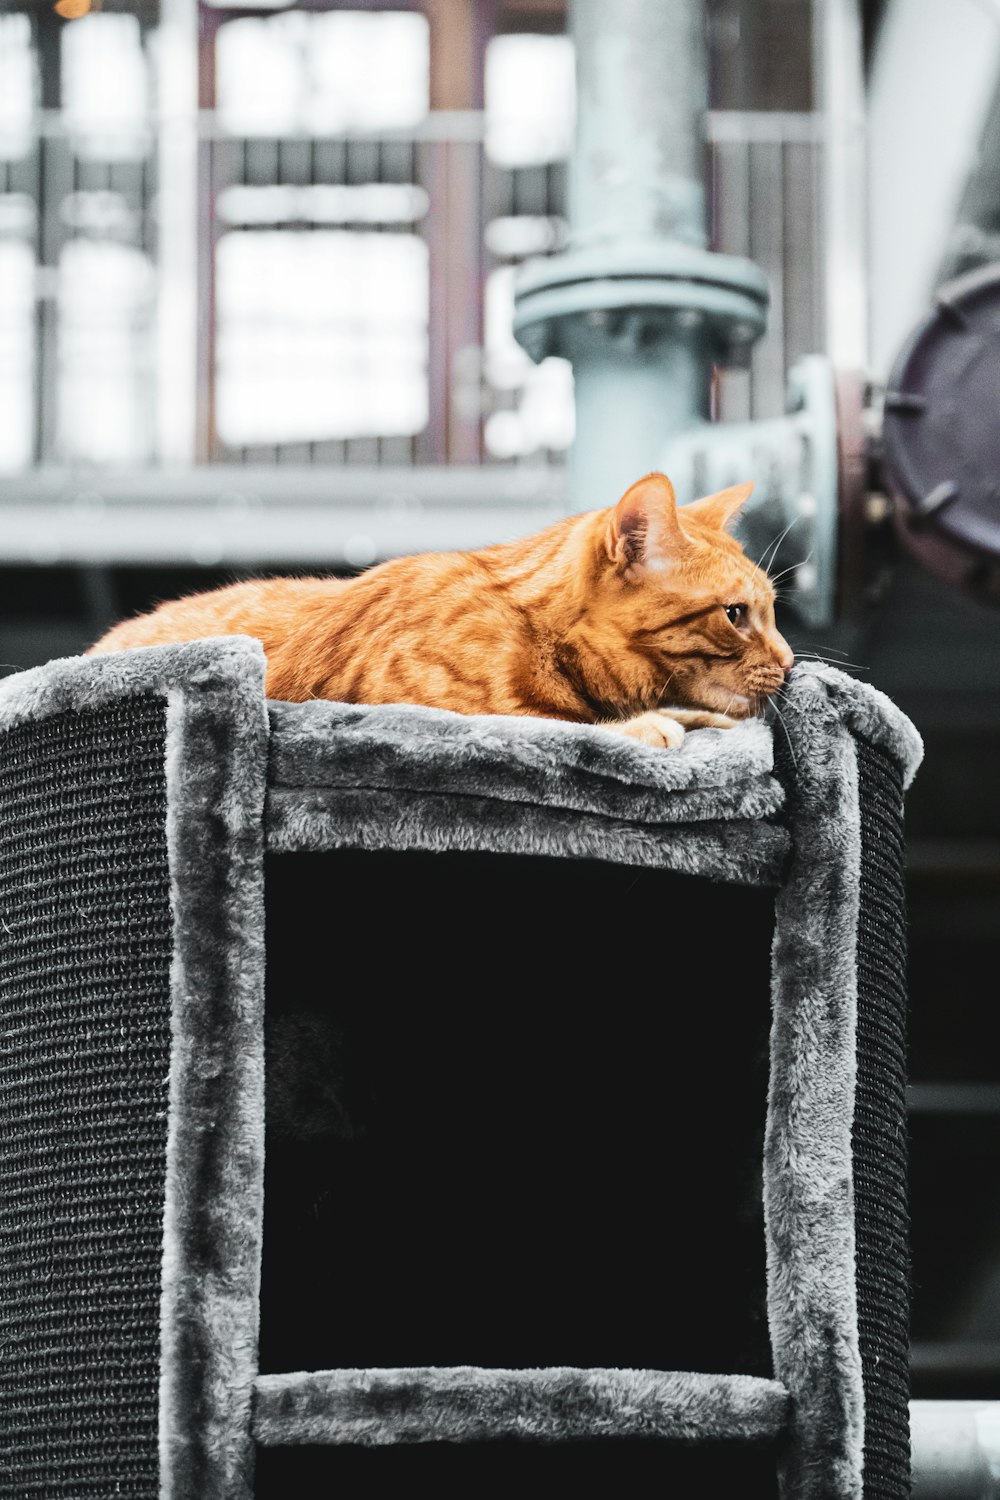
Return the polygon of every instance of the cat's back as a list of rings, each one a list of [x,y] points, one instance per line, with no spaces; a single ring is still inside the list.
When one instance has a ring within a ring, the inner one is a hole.
[[[143,646],[180,643],[219,635],[245,634],[261,640],[266,653],[288,638],[304,614],[335,604],[352,581],[348,579],[287,577],[249,580],[165,602],[149,612],[117,624],[90,648],[89,655]]]

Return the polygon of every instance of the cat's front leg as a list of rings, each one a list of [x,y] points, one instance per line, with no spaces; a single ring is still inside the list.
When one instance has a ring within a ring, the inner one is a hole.
[[[686,729],[711,728],[735,728],[740,720],[729,715],[706,709],[693,709],[669,707],[655,711],[666,714],[674,719]]]
[[[601,727],[655,748],[679,748],[685,737],[686,728],[732,728],[738,721],[725,715],[706,710],[668,709],[655,709],[640,714],[628,720],[604,723]]]

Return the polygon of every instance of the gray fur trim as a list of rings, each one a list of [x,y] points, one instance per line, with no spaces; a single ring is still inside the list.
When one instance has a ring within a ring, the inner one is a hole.
[[[550,1442],[578,1438],[656,1438],[687,1442],[710,1440],[772,1441],[783,1432],[788,1418],[789,1395],[778,1382],[754,1377],[649,1370],[552,1368],[538,1370],[457,1368],[345,1370],[261,1376],[256,1383],[253,1422],[254,1438],[263,1446],[346,1443],[368,1446],[435,1441],[468,1442],[513,1438]]]
[[[249,1435],[250,1401],[256,1372],[263,1181],[263,808],[266,780],[268,724],[264,695],[264,658],[261,643],[244,637],[227,638],[56,661],[0,682],[0,728],[61,712],[88,711],[135,695],[162,694],[166,709],[167,836],[175,939],[171,981],[172,1030],[161,1304],[160,1479],[162,1500],[239,1500],[252,1494],[253,1445]]]
[[[786,702],[793,715],[809,711],[809,705],[824,698],[836,716],[856,738],[866,739],[887,751],[898,763],[902,772],[904,791],[911,785],[924,753],[923,742],[914,725],[885,694],[837,669],[821,664],[796,667],[791,675],[790,687],[782,701],[782,714]]]
[[[381,791],[311,791],[270,791],[265,819],[269,852],[324,850],[332,848],[458,850],[598,859],[616,863],[674,870],[737,883],[777,884],[790,847],[787,831],[778,824],[739,819],[683,827],[628,822],[480,797],[435,796]]]
[[[365,789],[488,798],[651,824],[776,816],[783,804],[783,791],[773,776],[772,740],[767,726],[756,720],[728,729],[690,731],[679,750],[654,750],[602,728],[527,717],[468,716],[410,705],[357,706],[317,701],[299,705],[271,704],[271,787],[284,789],[322,787],[346,790]]]
[[[260,643],[247,637],[228,636],[177,646],[148,647],[90,657],[61,658],[0,680],[0,729],[53,713],[98,708],[126,696],[151,693],[167,693],[169,689],[211,687],[224,677],[236,683],[247,677],[260,689],[257,672],[263,673],[263,652]]]
[[[499,716],[467,716],[405,705],[362,707],[313,701],[304,705],[270,704],[272,746],[267,815],[268,848],[275,852],[345,847],[441,850],[465,849],[592,858],[699,873],[715,879],[775,882],[788,851],[787,835],[776,819],[784,793],[772,774],[771,733],[757,720],[732,730],[691,731],[678,751],[655,751],[595,727]]]
[[[264,1001],[263,809],[267,755],[263,652],[247,642],[233,655],[206,662],[170,692],[167,725],[168,837],[174,929],[172,985],[172,1046],[161,1312],[161,1500],[234,1500],[252,1494],[253,1447],[249,1437],[250,1400],[257,1367],[264,1141],[263,1017]]]
[[[857,1316],[851,1131],[856,1071],[856,957],[861,841],[855,734],[863,733],[895,754],[910,778],[919,760],[919,740],[906,719],[879,694],[827,668],[794,672],[781,707],[793,758],[787,808],[794,848],[785,880],[778,894],[772,969],[773,1019],[764,1187],[768,1266],[768,1303],[775,1372],[794,1398],[791,1434],[783,1458],[784,1490],[796,1500],[861,1500],[863,1467],[864,1399]]]

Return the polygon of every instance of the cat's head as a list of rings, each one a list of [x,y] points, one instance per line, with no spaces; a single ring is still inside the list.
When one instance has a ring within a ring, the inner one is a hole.
[[[651,473],[632,486],[615,507],[606,513],[601,540],[603,546],[601,612],[606,629],[617,631],[639,677],[645,672],[652,696],[666,705],[707,708],[739,718],[751,716],[782,686],[795,658],[776,628],[774,614],[775,591],[768,576],[750,560],[727,529],[754,486],[742,484],[678,508],[672,486],[664,474]]]

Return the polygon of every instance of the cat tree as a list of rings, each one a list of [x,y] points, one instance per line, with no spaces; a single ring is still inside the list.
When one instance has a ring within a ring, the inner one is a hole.
[[[908,1489],[902,796],[921,754],[913,728],[880,694],[827,668],[797,668],[781,706],[788,738],[760,724],[690,734],[680,752],[658,753],[589,727],[459,716],[420,708],[266,703],[259,643],[234,638],[53,663],[0,685],[0,1001],[5,1041],[0,1066],[0,1494],[221,1499],[431,1482],[436,1493],[471,1493],[499,1475],[535,1494],[571,1477],[575,1489],[626,1487],[639,1468],[687,1489],[810,1497],[902,1496]]]

